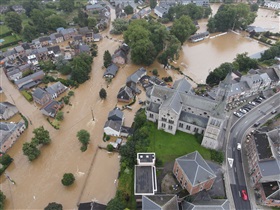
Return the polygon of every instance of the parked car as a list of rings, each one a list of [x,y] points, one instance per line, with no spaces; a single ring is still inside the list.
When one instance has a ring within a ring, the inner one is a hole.
[[[240,117],[238,118],[242,117],[242,114],[238,112],[234,112],[233,114],[238,117]]]
[[[248,196],[246,190],[242,190],[241,193],[242,198],[245,202],[246,201],[248,200]]]
[[[264,96],[258,96],[264,100],[267,98]]]
[[[277,111],[278,110],[275,110],[271,111],[271,114],[275,114]]]
[[[254,127],[258,127],[260,124],[260,122],[256,122],[254,125]]]
[[[247,112],[247,111],[243,109],[239,109],[240,112],[244,114],[248,113]]]
[[[256,106],[256,103],[254,101],[250,101],[249,104],[255,106]]]

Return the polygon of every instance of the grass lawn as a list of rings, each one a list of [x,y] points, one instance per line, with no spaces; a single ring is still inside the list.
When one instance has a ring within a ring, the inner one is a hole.
[[[6,25],[0,25],[0,35],[8,32],[11,31]]]
[[[11,36],[7,36],[3,38],[2,39],[6,40],[2,43],[5,44],[19,40],[20,40],[20,37],[16,35],[9,35]]]
[[[150,128],[150,146],[148,149],[149,152],[154,152],[156,153],[156,157],[164,163],[172,161],[179,157],[197,150],[205,159],[209,160],[211,159],[210,150],[207,149],[201,146],[196,140],[194,136],[177,130],[176,135],[173,135],[165,132],[161,130],[157,130],[157,127],[155,123],[151,123]]]

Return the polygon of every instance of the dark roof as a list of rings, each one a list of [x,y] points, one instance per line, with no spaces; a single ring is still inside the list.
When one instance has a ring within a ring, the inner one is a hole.
[[[204,117],[190,113],[189,112],[181,111],[181,113],[179,119],[181,121],[196,125],[200,127],[206,128],[207,126],[208,120],[210,120],[206,117]]]
[[[75,37],[74,35],[74,40],[79,41],[83,40],[82,39],[82,35],[76,35]]]
[[[127,133],[128,135],[132,135],[134,131],[134,129],[130,127],[125,126],[121,126],[121,133]]]
[[[106,205],[101,204],[94,202],[90,202],[86,203],[80,203],[78,207],[78,210],[106,210]]]
[[[79,32],[80,34],[84,35],[89,32],[89,28],[87,27],[81,27],[83,28],[79,28]]]
[[[0,114],[3,114],[7,109],[12,108],[16,108],[16,106],[8,102],[0,102]]]
[[[34,98],[41,99],[43,98],[46,93],[47,95],[46,91],[39,87],[40,88],[36,88],[36,89],[32,95]]]
[[[47,48],[49,52],[50,51],[53,51],[55,55],[56,54],[60,52],[60,49],[59,45],[55,45],[57,46],[52,46]]]
[[[268,197],[280,189],[279,188],[277,181],[273,181],[273,182],[262,183],[262,186],[264,190],[265,196]]]
[[[46,112],[50,115],[55,115],[57,111],[57,109],[60,105],[60,103],[54,100],[51,100],[51,101],[41,108],[41,110],[47,111]]]
[[[154,194],[154,177],[152,177],[156,174],[153,174],[153,167],[151,166],[137,166],[136,164],[135,169],[135,189],[135,193],[142,194]]]
[[[274,157],[273,157],[269,142],[268,137],[266,134],[267,133],[257,133],[254,135],[254,139],[256,146],[257,150],[259,159],[260,160],[274,159]]]
[[[40,37],[39,40],[40,42],[49,41],[52,39],[48,36],[44,36],[46,37]]]
[[[274,82],[278,82],[279,80],[279,78],[277,74],[273,68],[267,68],[269,69],[265,69],[257,70],[262,73],[267,73],[270,79]]]
[[[118,121],[122,121],[124,113],[123,115],[123,112],[117,107],[116,107],[111,111],[109,112],[108,116],[108,120]]]
[[[109,120],[105,122],[104,128],[108,127],[118,132],[121,130],[122,121],[117,121]]]
[[[159,113],[159,108],[161,105],[162,104],[153,103],[155,102],[150,102],[149,107],[148,105],[147,110],[155,113]]]
[[[55,33],[57,34],[54,34],[55,38],[59,38],[64,36],[63,35],[59,33]]]
[[[206,32],[196,34],[191,36],[190,38],[191,40],[195,40],[198,39],[203,38],[209,35],[209,32],[206,31]]]
[[[129,87],[125,86],[121,88],[118,93],[117,97],[118,99],[129,100],[132,98],[133,98],[133,94],[131,89]]]
[[[81,53],[84,52],[89,52],[90,50],[89,46],[85,44],[81,45],[79,45],[79,49]]]
[[[130,81],[137,83],[145,74],[146,76],[146,72],[147,72],[145,68],[142,67],[140,68],[135,72],[127,78],[127,82],[131,82]]]
[[[115,76],[119,68],[116,64],[111,64],[111,65],[107,67],[105,73],[104,71],[104,76],[109,75]]]
[[[204,182],[217,176],[215,174],[213,171],[210,167],[202,157],[196,150],[195,152],[187,154],[187,155],[177,158],[176,161],[183,171],[192,185],[193,186],[194,186],[202,182]]]

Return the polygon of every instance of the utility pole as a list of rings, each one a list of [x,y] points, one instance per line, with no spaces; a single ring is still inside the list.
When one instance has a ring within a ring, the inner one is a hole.
[[[91,112],[93,121],[95,121],[93,111],[92,106],[91,108]]]

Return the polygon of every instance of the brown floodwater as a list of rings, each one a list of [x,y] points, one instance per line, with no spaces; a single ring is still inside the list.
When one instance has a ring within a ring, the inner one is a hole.
[[[77,209],[77,203],[94,200],[105,204],[115,195],[119,165],[119,155],[115,153],[109,153],[98,149],[98,145],[107,146],[102,140],[103,134],[103,127],[107,118],[108,112],[116,106],[121,107],[123,104],[117,102],[117,93],[121,86],[125,85],[126,78],[140,67],[132,64],[123,65],[109,86],[103,78],[103,55],[106,49],[113,53],[120,43],[121,36],[109,35],[109,29],[101,34],[112,37],[112,39],[104,38],[98,45],[98,57],[94,58],[90,80],[83,84],[79,88],[74,90],[75,96],[70,99],[72,106],[66,105],[63,110],[65,118],[60,126],[60,130],[56,130],[50,125],[34,103],[29,103],[7,79],[2,70],[0,70],[0,82],[5,94],[1,94],[1,101],[8,101],[15,104],[18,108],[32,123],[8,152],[14,159],[14,161],[5,172],[16,182],[15,186],[2,175],[0,179],[1,189],[6,196],[5,209],[42,209],[50,202],[57,202],[62,204],[65,209]],[[209,69],[213,69],[221,63],[227,61],[232,61],[236,54],[252,48],[251,54],[266,48],[239,35],[229,34],[195,44],[187,43],[183,46],[180,58],[176,64],[186,68],[184,72],[198,81],[205,80]],[[49,146],[41,147],[41,154],[38,159],[30,163],[22,153],[22,143],[31,141],[33,129],[42,125],[50,132],[52,142]],[[90,132],[91,140],[86,152],[80,152],[80,145],[75,134],[81,129],[85,129]],[[145,100],[145,92],[143,91],[137,98],[137,102],[132,106],[132,110],[124,110],[125,126],[131,126],[135,113],[140,107],[138,100]],[[181,77],[175,70],[164,70],[162,66],[156,62],[147,68],[149,76],[153,69],[157,69],[161,77],[171,76],[176,79]],[[62,176],[65,172],[75,174],[76,182],[70,187],[64,187],[61,183]],[[99,90],[103,87],[107,92],[107,99],[102,101],[99,97]]]

